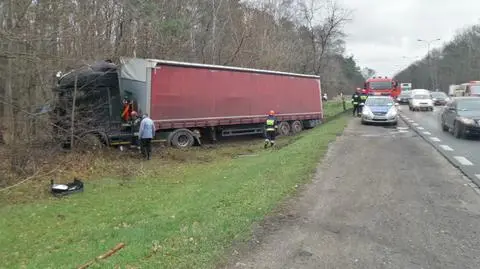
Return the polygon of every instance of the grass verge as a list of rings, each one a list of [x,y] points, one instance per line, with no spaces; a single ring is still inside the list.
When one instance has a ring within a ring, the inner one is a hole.
[[[296,190],[295,185],[310,179],[316,165],[327,149],[328,145],[345,127],[349,117],[344,116],[297,136],[292,144],[284,139],[279,150],[258,151],[253,155],[241,158],[222,157],[213,159],[213,154],[218,155],[220,151],[196,150],[185,152],[184,159],[193,158],[185,164],[185,160],[174,165],[150,162],[143,168],[144,173],[128,179],[112,178],[88,182],[84,193],[58,200],[54,199],[41,200],[34,204],[11,205],[0,208],[0,259],[4,268],[73,268],[105,252],[120,242],[126,243],[126,247],[105,261],[94,264],[91,268],[114,268],[117,264],[124,268],[211,268],[231,245],[232,240],[248,239],[252,223],[260,220],[286,196]],[[258,142],[243,146],[249,154],[262,145]],[[224,148],[227,157],[235,149]],[[207,159],[200,162],[198,156],[203,156]]]
[[[339,114],[343,112],[343,105],[341,101],[334,100],[330,100],[332,101],[323,102],[324,113],[324,117],[327,119]],[[353,108],[352,104],[350,102],[346,101],[345,104],[347,110]]]

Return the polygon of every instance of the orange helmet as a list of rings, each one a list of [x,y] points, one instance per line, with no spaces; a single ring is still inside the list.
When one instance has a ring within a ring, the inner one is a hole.
[[[269,111],[269,115],[275,115],[275,111],[271,110]]]

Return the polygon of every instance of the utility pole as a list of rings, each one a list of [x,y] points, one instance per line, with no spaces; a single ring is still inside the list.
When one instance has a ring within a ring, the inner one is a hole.
[[[434,80],[433,72],[431,64],[430,45],[434,42],[442,40],[439,38],[436,39],[429,40],[417,39],[418,42],[423,42],[427,43],[427,53],[428,63],[429,73],[432,89],[432,90],[436,89],[436,84]]]

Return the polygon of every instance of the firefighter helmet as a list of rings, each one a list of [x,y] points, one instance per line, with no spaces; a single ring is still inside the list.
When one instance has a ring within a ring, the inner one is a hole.
[[[271,110],[269,111],[269,115],[275,115],[275,111]]]

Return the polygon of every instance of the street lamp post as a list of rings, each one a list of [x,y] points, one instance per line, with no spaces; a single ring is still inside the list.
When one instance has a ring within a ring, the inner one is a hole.
[[[427,53],[429,72],[432,89],[436,89],[435,80],[434,82],[433,73],[431,62],[430,47],[433,42],[439,41],[442,39],[438,38],[436,39],[429,40],[417,39],[418,42],[423,42],[427,43]]]

